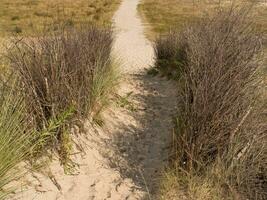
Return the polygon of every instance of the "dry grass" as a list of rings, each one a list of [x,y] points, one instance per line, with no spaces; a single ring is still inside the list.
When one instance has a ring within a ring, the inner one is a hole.
[[[70,127],[77,123],[80,124],[84,119],[98,117],[104,107],[108,105],[110,99],[110,95],[118,82],[118,75],[110,55],[112,46],[113,39],[111,30],[94,26],[84,26],[78,29],[72,28],[68,29],[60,28],[59,31],[45,34],[31,39],[14,39],[8,49],[7,57],[14,72],[19,78],[18,86],[25,96],[26,108],[26,114],[31,123],[33,129],[40,131],[49,126],[52,120],[57,118],[66,112],[71,111],[72,115],[68,117],[68,122],[59,127],[57,131],[52,134],[49,140],[46,141],[45,148],[39,150],[58,150],[64,164],[68,160],[69,148],[64,148],[70,145],[65,143],[72,140],[68,139]]]
[[[212,15],[216,14],[219,7],[218,2],[214,3],[202,1],[194,1],[171,0],[162,1],[158,0],[143,0],[139,8],[147,21],[152,25],[153,31],[149,36],[153,38],[160,34],[166,35],[158,38],[155,44],[157,61],[155,69],[163,74],[180,81],[180,102],[177,121],[177,134],[174,138],[172,167],[167,171],[163,180],[160,195],[160,199],[221,200],[266,199],[266,168],[267,164],[266,151],[266,102],[266,68],[262,68],[262,63],[252,63],[256,60],[243,58],[239,61],[241,55],[256,55],[256,40],[251,42],[252,36],[261,32],[266,36],[262,46],[266,46],[267,25],[266,21],[267,5],[261,3],[254,6],[251,14],[254,18],[242,18],[246,21],[240,22],[238,18],[237,22],[249,25],[249,21],[253,23],[254,28],[250,30],[232,23],[232,28],[228,39],[221,43],[215,40],[224,40],[225,28],[231,25],[224,21],[219,22],[223,18],[213,18]],[[243,36],[247,33],[247,39],[238,44]],[[234,32],[240,28],[247,31],[240,33]],[[206,21],[206,17],[214,19],[214,22]],[[232,139],[228,139],[231,132],[235,134]],[[182,113],[191,113],[192,115],[185,117]],[[251,80],[251,74],[257,75]],[[220,7],[227,7],[225,3]],[[221,60],[221,64],[216,62]],[[229,67],[230,71],[225,70]]]
[[[139,9],[142,14],[147,22],[152,25],[153,32],[149,35],[154,37],[158,34],[163,34],[169,31],[170,28],[175,27],[180,30],[187,24],[201,18],[207,14],[214,13],[218,8],[222,7],[226,7],[231,5],[231,1],[221,0],[210,0],[212,1],[202,0],[199,1],[195,0],[142,0],[141,4],[139,5]],[[266,20],[267,16],[267,3],[263,4],[259,4],[255,9],[255,22],[258,26],[258,30],[267,33],[267,24]],[[243,3],[247,1],[241,1]]]
[[[78,29],[72,28],[60,27],[57,32],[46,33],[34,38],[14,38],[8,45],[6,57],[10,66],[6,73],[0,75],[0,106],[1,110],[0,117],[0,199],[6,199],[8,195],[16,189],[16,181],[27,171],[22,163],[23,161],[27,160],[34,164],[39,157],[50,155],[51,152],[57,152],[66,173],[71,173],[75,166],[70,157],[72,150],[72,141],[70,129],[73,125],[82,125],[85,118],[91,118],[98,117],[104,107],[109,104],[110,96],[118,82],[118,73],[110,56],[113,39],[111,30],[94,26],[84,26]]]
[[[241,9],[232,7],[232,9],[227,9],[187,26],[183,31],[173,32],[158,41],[156,46],[159,68],[170,67],[169,71],[174,71],[178,69],[179,73],[175,75],[180,84],[179,93],[179,100],[176,135],[174,143],[175,149],[173,157],[174,165],[174,171],[167,178],[167,185],[163,181],[163,195],[167,195],[175,188],[181,188],[188,199],[255,199],[262,200],[267,198],[267,184],[266,111],[265,95],[267,90],[263,88],[262,65],[260,58],[262,51],[261,38],[256,34],[257,28],[249,17],[251,9],[247,7]],[[172,186],[173,180],[178,180],[178,184]],[[163,66],[161,60],[165,61]],[[171,62],[173,66],[166,62]]]
[[[12,34],[17,33],[25,35],[32,35],[32,34],[43,30],[44,26],[49,25],[56,20],[59,21],[64,21],[67,25],[71,26],[80,25],[85,23],[92,22],[100,24],[109,24],[112,16],[119,4],[120,0],[74,0],[20,0],[1,0],[0,5],[0,36],[8,36]]]
[[[10,182],[17,181],[25,171],[21,163],[27,159],[32,164],[42,156],[51,152],[58,152],[66,173],[71,173],[75,164],[69,159],[72,152],[72,141],[70,129],[74,124],[78,125],[82,128],[83,121],[87,118],[96,118],[99,122],[101,112],[110,102],[110,96],[118,82],[118,72],[116,66],[110,55],[113,40],[112,31],[108,28],[99,28],[101,26],[110,24],[111,17],[119,4],[120,0],[78,0],[74,1],[68,0],[16,0],[12,1],[2,0],[0,4],[0,68],[1,72],[0,85],[1,96],[0,101],[1,112],[0,117],[0,199],[5,199],[16,187],[9,188]],[[9,37],[15,33],[16,37]],[[88,24],[98,24],[93,26]]]

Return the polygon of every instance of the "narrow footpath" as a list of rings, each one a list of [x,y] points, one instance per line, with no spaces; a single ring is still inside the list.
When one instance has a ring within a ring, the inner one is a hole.
[[[82,134],[76,139],[83,142],[82,148],[84,153],[78,153],[73,155],[73,160],[78,164],[79,168],[73,175],[65,175],[64,172],[57,159],[50,164],[48,168],[40,172],[33,172],[22,180],[22,190],[13,196],[12,200],[127,200],[156,199],[155,194],[159,186],[162,170],[167,163],[168,153],[168,149],[172,136],[173,119],[176,103],[176,87],[174,83],[163,78],[147,75],[147,70],[154,64],[154,52],[152,44],[144,35],[144,26],[141,19],[138,15],[137,8],[140,0],[123,0],[121,5],[114,17],[115,40],[113,51],[114,56],[119,59],[123,73],[123,78],[118,92],[119,102],[114,105],[104,113],[104,120],[105,124],[102,128],[92,125],[89,121],[85,126],[85,132],[88,134]],[[77,151],[82,147],[78,146]],[[73,128],[73,132],[78,131]]]
[[[126,177],[131,177],[136,185],[140,186],[147,194],[149,192],[148,197],[152,198],[159,184],[163,167],[167,164],[168,154],[168,148],[171,142],[173,125],[173,117],[175,113],[176,101],[176,86],[175,82],[166,80],[165,78],[151,76],[147,74],[147,70],[154,65],[154,53],[153,44],[145,37],[145,26],[138,14],[137,8],[140,0],[124,0],[114,18],[117,35],[114,46],[114,52],[121,59],[124,76],[119,94],[125,96],[130,93],[129,101],[133,103],[134,111],[121,116],[116,114],[112,118],[121,123],[116,127],[115,136],[118,136],[116,145],[119,149],[118,157],[123,157],[120,172]]]

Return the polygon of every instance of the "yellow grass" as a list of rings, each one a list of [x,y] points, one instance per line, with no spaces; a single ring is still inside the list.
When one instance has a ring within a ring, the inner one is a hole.
[[[164,33],[174,26],[177,28],[182,28],[184,24],[185,24],[201,17],[206,14],[216,10],[217,9],[224,6],[231,5],[231,1],[221,0],[197,0],[151,0],[142,0],[139,6],[139,10],[144,17],[147,22],[152,25],[152,31],[156,34],[160,34]],[[267,3],[260,3],[254,8],[255,12],[255,22],[259,28],[260,31],[267,33]]]
[[[91,22],[103,24],[108,24],[114,12],[117,8],[121,0],[0,0],[0,36],[7,36],[11,35],[15,33],[19,33],[25,35],[29,35],[38,31],[42,30],[45,25],[50,23],[56,20],[64,20],[70,26],[87,22]]]

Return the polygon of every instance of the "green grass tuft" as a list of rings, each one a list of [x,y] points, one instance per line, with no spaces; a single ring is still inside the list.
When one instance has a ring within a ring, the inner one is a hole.
[[[28,124],[25,118],[25,111],[26,111],[24,102],[23,95],[16,90],[17,81],[10,79],[8,83],[6,82],[1,82],[0,87],[0,148],[0,199],[3,199],[14,190],[13,186],[9,184],[13,181],[17,180],[21,175],[22,177],[24,171],[16,168],[19,163],[29,156],[31,147],[32,132],[28,130]]]

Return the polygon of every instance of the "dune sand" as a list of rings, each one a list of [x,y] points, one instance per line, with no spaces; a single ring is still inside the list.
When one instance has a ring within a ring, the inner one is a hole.
[[[95,127],[89,122],[85,123],[86,134],[79,135],[79,140],[83,142],[84,153],[80,153],[73,156],[73,160],[80,165],[75,175],[66,175],[64,172],[57,159],[42,173],[33,172],[23,179],[25,183],[29,183],[27,187],[23,187],[21,191],[14,195],[11,199],[32,200],[123,200],[145,199],[148,198],[155,199],[154,195],[157,189],[161,171],[167,161],[167,154],[172,132],[172,118],[176,101],[175,84],[160,77],[154,77],[147,75],[146,70],[153,65],[154,59],[154,52],[151,42],[147,40],[144,34],[144,27],[137,11],[139,0],[123,0],[121,5],[114,17],[115,40],[113,52],[114,56],[118,57],[122,66],[123,78],[121,85],[118,92],[121,98],[128,94],[128,105],[121,107],[115,105],[107,110],[104,114],[105,123],[104,127]]]

